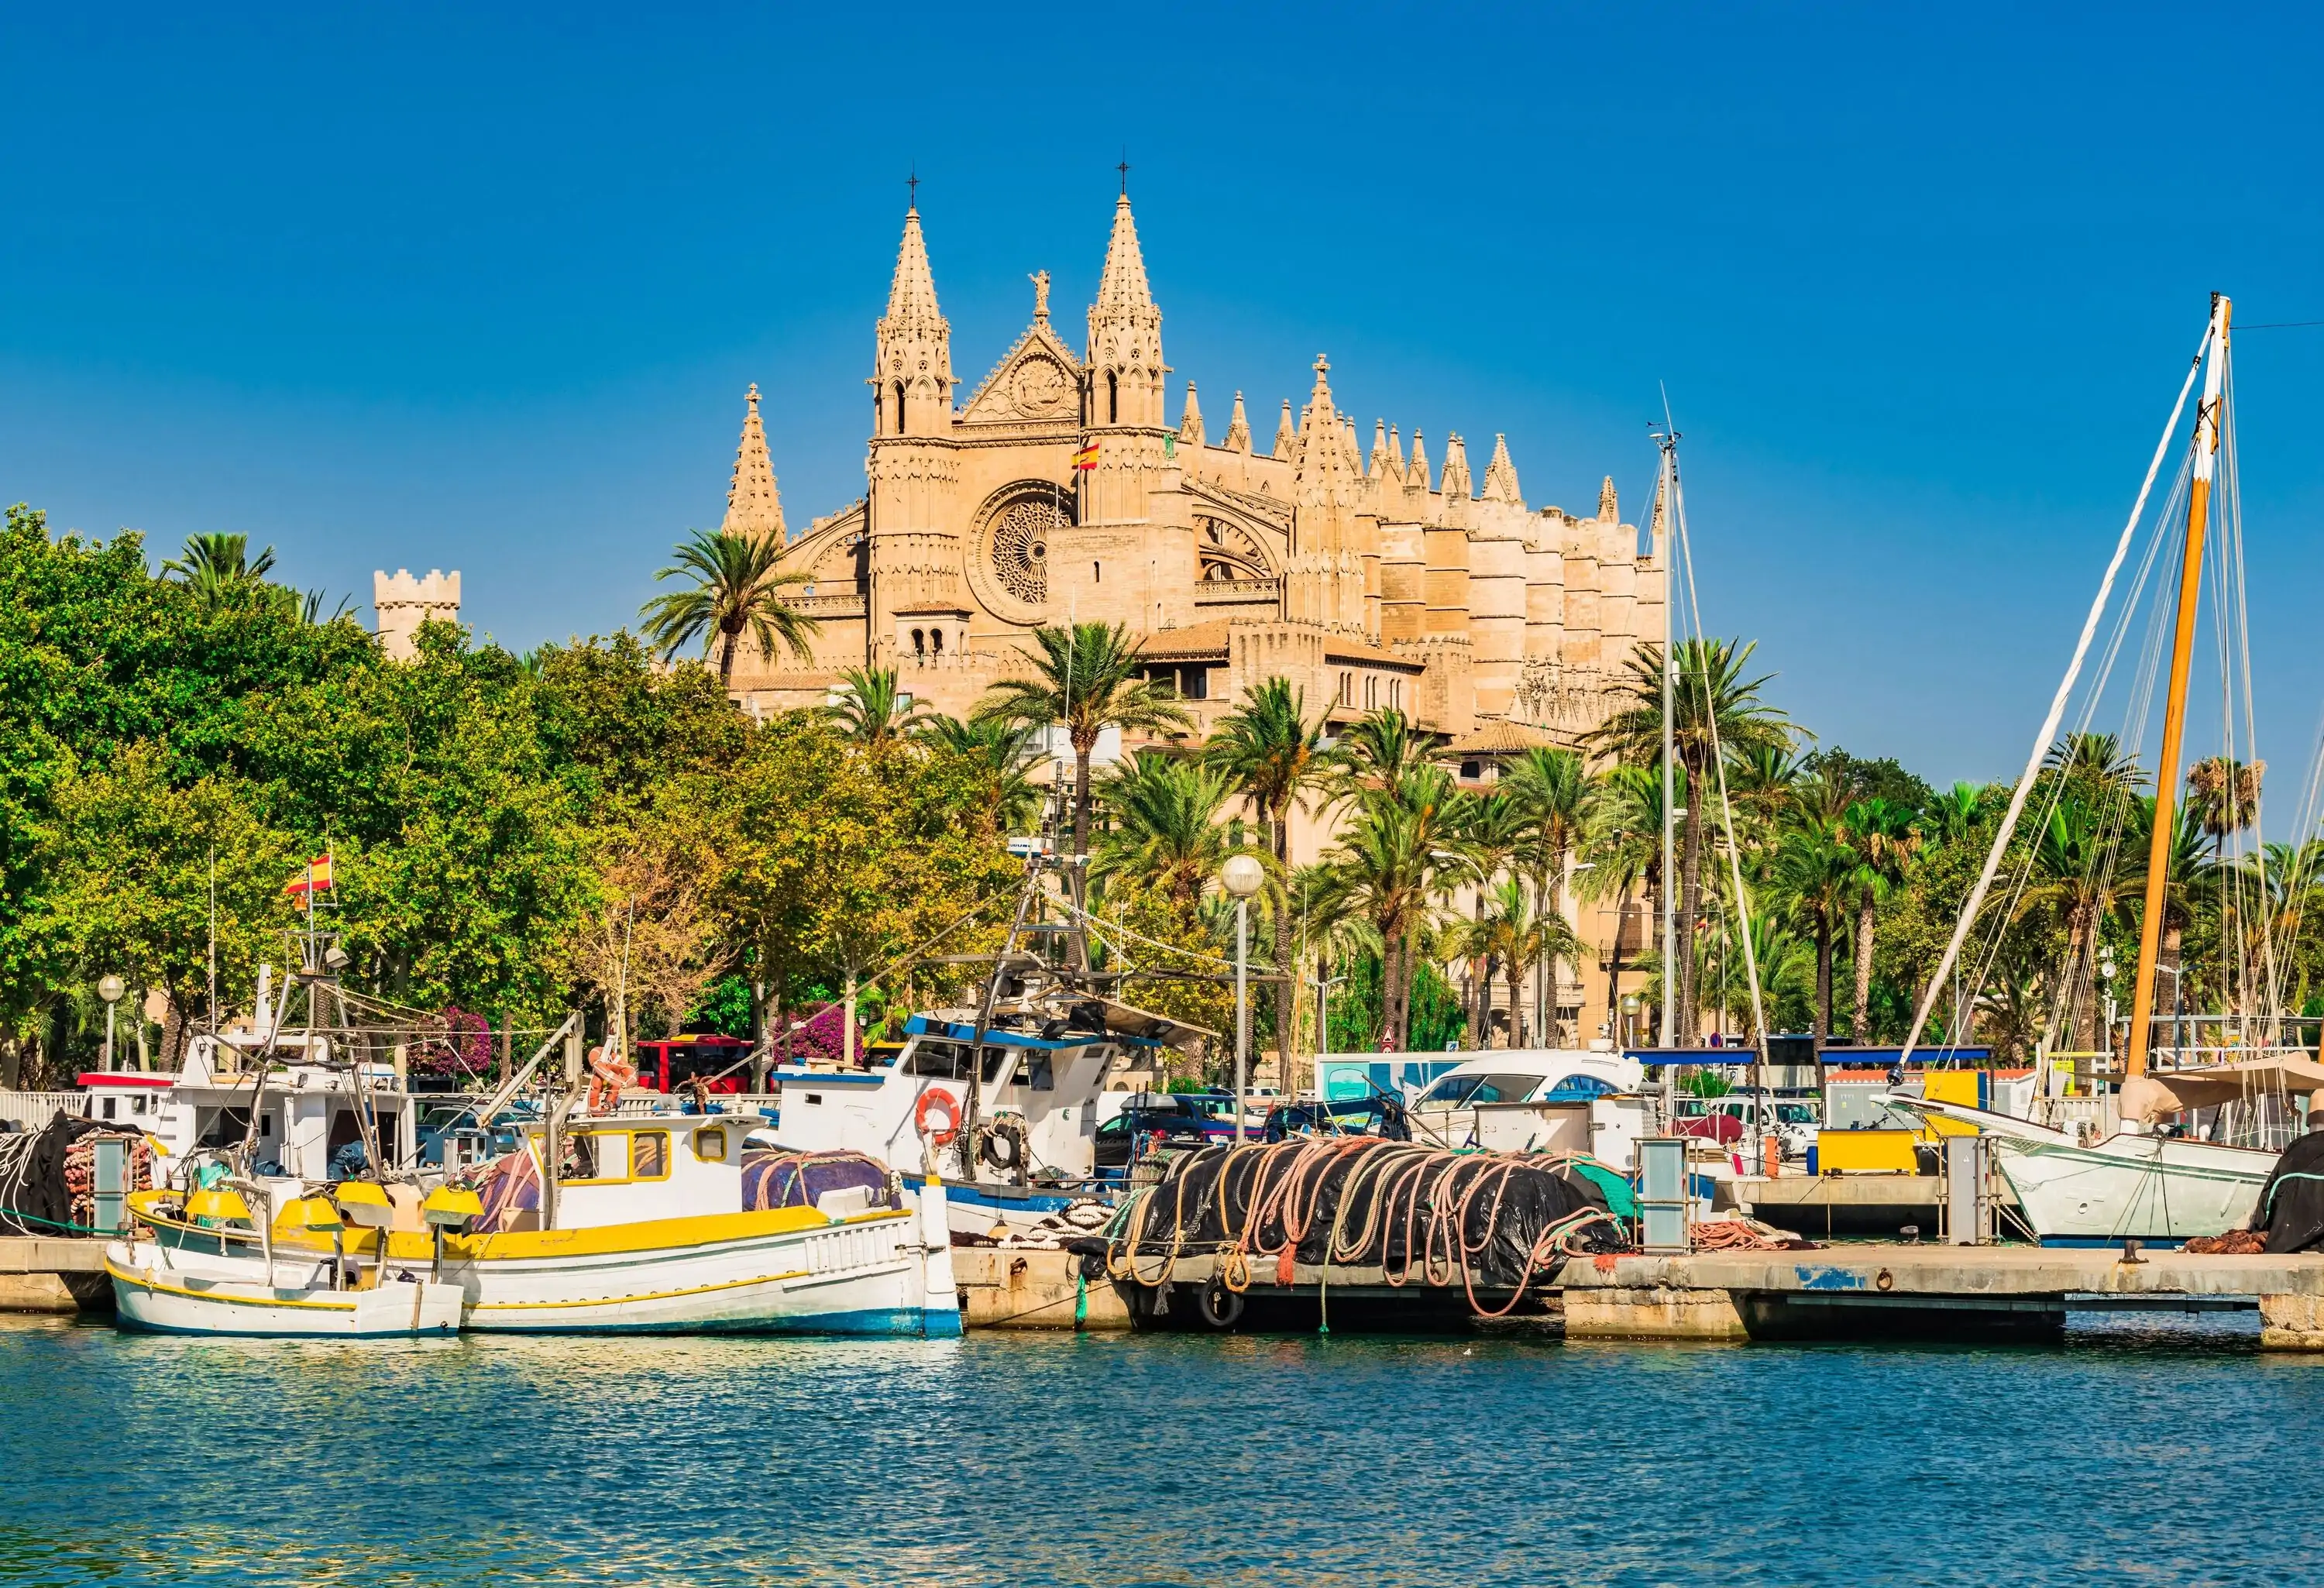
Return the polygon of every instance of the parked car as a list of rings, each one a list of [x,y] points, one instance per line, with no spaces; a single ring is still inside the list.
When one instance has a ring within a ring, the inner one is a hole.
[[[1095,1132],[1093,1167],[1100,1171],[1125,1169],[1152,1145],[1201,1146],[1234,1140],[1233,1098],[1230,1092],[1134,1094],[1120,1112],[1099,1125]],[[1259,1132],[1247,1131],[1247,1140]]]
[[[1363,1097],[1332,1100],[1313,1100],[1280,1104],[1268,1111],[1264,1128],[1265,1140],[1277,1142],[1295,1135],[1332,1136],[1361,1135],[1400,1140],[1411,1140],[1409,1121],[1401,1100],[1388,1097]]]

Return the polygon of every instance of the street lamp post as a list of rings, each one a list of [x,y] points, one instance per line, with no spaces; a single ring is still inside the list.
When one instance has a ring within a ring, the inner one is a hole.
[[[118,1002],[124,994],[125,983],[118,974],[107,974],[100,979],[97,988],[106,1007],[106,1025],[104,1053],[103,1068],[109,1073],[115,1066],[115,1011]]]
[[[1244,1140],[1249,1040],[1248,958],[1248,902],[1263,883],[1264,872],[1259,862],[1248,853],[1230,856],[1222,870],[1222,881],[1226,890],[1236,900],[1237,923],[1234,1140],[1239,1146]]]

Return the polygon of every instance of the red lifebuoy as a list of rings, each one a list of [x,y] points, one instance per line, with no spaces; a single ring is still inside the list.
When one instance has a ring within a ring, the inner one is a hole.
[[[940,1087],[931,1087],[919,1097],[915,1114],[917,1129],[935,1146],[940,1148],[949,1145],[956,1137],[961,1118],[960,1103],[951,1092]],[[944,1122],[940,1129],[931,1129],[930,1114],[941,1112]]]

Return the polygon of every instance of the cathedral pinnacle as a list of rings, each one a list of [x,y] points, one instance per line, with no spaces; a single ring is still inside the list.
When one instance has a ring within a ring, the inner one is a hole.
[[[1599,504],[1598,516],[1600,522],[1610,523],[1618,522],[1618,498],[1615,485],[1610,475],[1605,477],[1601,489]]]
[[[943,335],[949,331],[938,307],[920,221],[916,207],[908,209],[887,309],[881,325],[882,335],[908,333]]]
[[[1248,456],[1252,452],[1252,439],[1245,408],[1243,394],[1238,390],[1234,396],[1229,428],[1223,439],[1223,446],[1230,450],[1238,450]]]
[[[873,385],[875,395],[875,433],[881,435],[930,434],[949,421],[954,379],[949,360],[949,328],[938,307],[919,217],[916,206],[908,209],[886,313],[877,324]]]
[[[1190,381],[1187,385],[1185,401],[1178,433],[1179,444],[1190,448],[1200,448],[1204,442],[1204,422],[1199,405],[1195,383]]]
[[[754,383],[746,392],[746,413],[733,473],[722,532],[740,534],[754,540],[770,540],[780,545],[788,537],[759,408],[759,392]]]
[[[1517,474],[1508,450],[1505,435],[1497,434],[1493,455],[1485,475],[1481,494],[1485,499],[1522,505]]]
[[[1088,312],[1084,376],[1086,410],[1092,423],[1159,428],[1164,424],[1164,365],[1160,334],[1161,314],[1150,293],[1130,201],[1126,193],[1119,198],[1097,294]]]
[[[1286,397],[1283,402],[1277,430],[1274,438],[1272,455],[1277,458],[1288,458],[1296,440],[1296,434],[1292,415],[1291,404]]]
[[[1446,498],[1468,499],[1471,494],[1471,482],[1462,439],[1456,433],[1449,434],[1440,491]]]
[[[1295,479],[1295,500],[1301,508],[1350,509],[1357,505],[1356,471],[1351,473],[1352,433],[1336,411],[1327,380],[1328,361],[1320,355],[1315,361],[1315,383],[1300,428],[1306,443],[1301,448]],[[1288,403],[1284,422],[1288,423]]]
[[[1384,419],[1376,419],[1375,433],[1370,457],[1369,472],[1372,477],[1402,483],[1401,462]]]
[[[1411,457],[1406,477],[1407,485],[1421,491],[1429,489],[1430,464],[1425,451],[1423,433],[1416,427]]]

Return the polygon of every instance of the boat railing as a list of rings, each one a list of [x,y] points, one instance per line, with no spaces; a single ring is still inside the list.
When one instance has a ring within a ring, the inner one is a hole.
[[[10,1121],[29,1130],[37,1130],[50,1122],[60,1110],[69,1115],[85,1118],[88,1113],[92,1094],[80,1091],[42,1091],[0,1090],[0,1120]]]
[[[652,1114],[691,1110],[691,1097],[684,1092],[665,1093],[642,1091],[625,1091],[612,1112],[615,1116]],[[779,1095],[772,1093],[712,1094],[711,1105],[724,1113],[756,1114],[779,1105]]]

